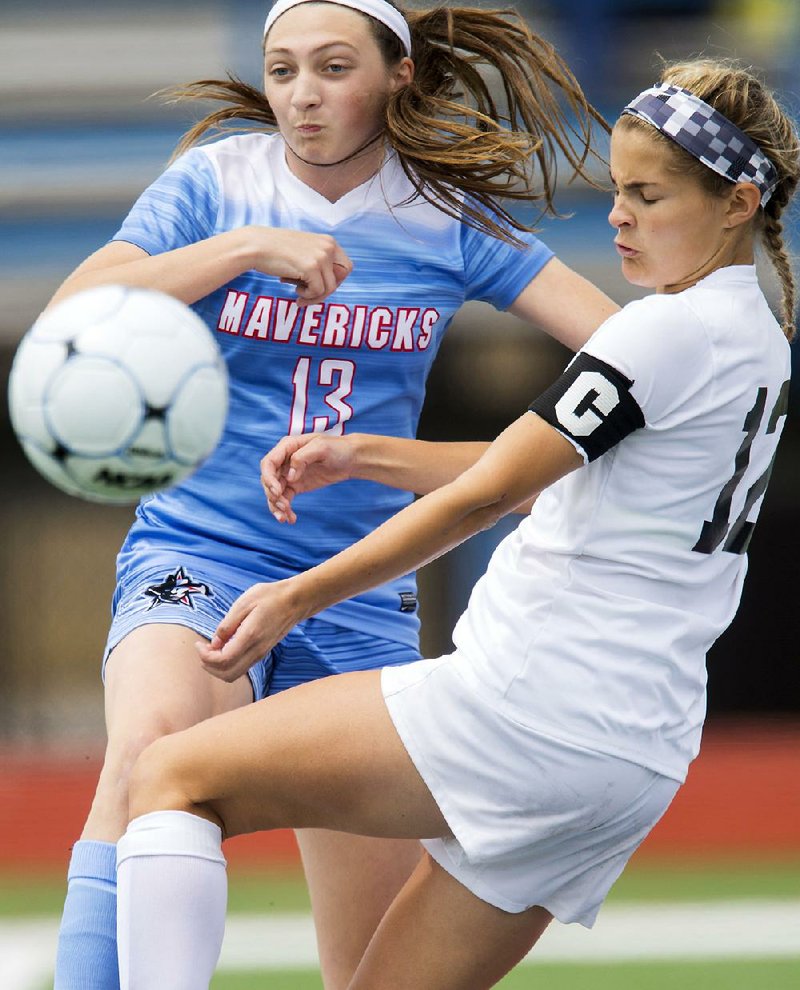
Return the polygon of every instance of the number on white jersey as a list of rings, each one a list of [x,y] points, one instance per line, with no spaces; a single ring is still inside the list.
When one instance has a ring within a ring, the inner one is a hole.
[[[743,507],[734,522],[730,526],[730,510],[735,491],[742,481],[749,465],[752,445],[759,432],[765,411],[768,391],[766,387],[759,387],[754,405],[747,414],[742,428],[745,434],[734,461],[734,473],[721,490],[714,507],[712,519],[704,522],[701,534],[693,550],[700,553],[712,553],[724,540],[723,551],[739,554],[747,552],[755,523],[747,521],[747,517],[756,501],[764,494],[773,468],[780,431],[777,427],[779,420],[787,415],[790,383],[787,379],[782,385],[763,434],[772,437],[773,453],[768,467],[754,482],[748,490]]]

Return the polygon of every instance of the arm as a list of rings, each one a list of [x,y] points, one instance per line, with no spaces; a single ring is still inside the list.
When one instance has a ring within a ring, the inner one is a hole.
[[[290,579],[269,584],[256,585],[239,598],[221,624],[211,644],[197,644],[206,669],[225,680],[235,680],[300,621],[334,604],[423,566],[494,522],[583,463],[579,454],[566,438],[533,413],[525,413],[495,440],[472,467],[447,484],[410,505],[360,541],[324,563]]]
[[[209,237],[192,244],[152,256],[138,246],[122,241],[112,242],[94,253],[67,278],[50,301],[52,305],[80,291],[100,285],[115,284],[155,289],[171,295],[185,303],[191,304],[248,270],[257,270],[296,284],[298,300],[303,305],[319,302],[335,290],[352,269],[351,261],[331,236],[298,231],[249,226]]]
[[[554,338],[574,351],[579,350],[599,326],[621,308],[591,283],[566,266],[556,258],[552,258],[526,286],[508,310],[520,318],[542,329]]]
[[[261,460],[261,478],[271,512],[279,522],[295,523],[297,518],[291,504],[296,495],[349,479],[369,480],[424,495],[453,480],[475,463],[489,446],[489,442],[430,442],[404,438],[356,433],[338,437],[322,433],[285,437]]]
[[[432,442],[413,439],[357,434],[352,436],[354,453],[352,477],[370,480],[423,495],[427,494],[454,480],[468,468],[475,464],[491,445],[488,441],[465,442]]]
[[[356,434],[339,437],[318,434],[286,437],[263,457],[261,464],[262,482],[271,511],[279,522],[295,523],[297,518],[291,504],[296,495],[352,478],[370,480],[423,495],[452,480],[476,461],[487,447],[487,443],[430,443],[417,440]],[[555,258],[551,258],[521,292],[510,308],[515,315],[543,329],[566,346],[578,350],[600,325],[619,310],[618,306],[596,287]],[[532,498],[520,504],[516,511],[529,513],[532,503]]]

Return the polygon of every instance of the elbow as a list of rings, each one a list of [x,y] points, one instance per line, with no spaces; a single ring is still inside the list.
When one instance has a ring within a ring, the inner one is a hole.
[[[492,528],[504,517],[514,510],[515,506],[512,501],[502,497],[495,501],[482,506],[475,510],[473,517],[474,521],[475,532],[482,532]]]
[[[539,492],[533,492],[526,486],[518,484],[515,479],[506,479],[505,483],[494,474],[473,469],[464,473],[450,487],[461,503],[461,512],[457,512],[466,523],[467,535],[488,530],[495,526],[500,520],[523,504],[530,504]]]
[[[491,503],[484,506],[485,522],[481,529],[489,529],[507,515],[512,513],[522,515],[529,515],[540,492],[528,490],[522,493],[518,492],[507,492]]]

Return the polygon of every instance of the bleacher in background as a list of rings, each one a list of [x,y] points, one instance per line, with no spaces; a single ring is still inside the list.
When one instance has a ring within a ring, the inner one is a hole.
[[[108,237],[139,192],[163,167],[190,117],[150,96],[175,83],[223,75],[227,68],[256,83],[260,72],[260,34],[266,5],[248,0],[153,3],[106,2],[101,6],[79,1],[68,6],[45,0],[34,5],[7,0],[0,11],[0,341],[14,343],[67,272]],[[800,28],[800,6],[795,0],[638,2],[619,0],[555,0],[549,3],[521,4],[532,24],[564,52],[590,97],[611,119],[628,97],[654,78],[658,62],[655,51],[670,59],[700,52],[741,55],[762,69],[780,90],[798,93],[800,71],[796,54]],[[563,257],[600,280],[604,278],[625,295],[608,242],[604,204],[594,200],[578,219],[585,227],[578,232],[574,223],[549,227],[548,236]],[[565,209],[573,208],[575,195],[563,189]]]

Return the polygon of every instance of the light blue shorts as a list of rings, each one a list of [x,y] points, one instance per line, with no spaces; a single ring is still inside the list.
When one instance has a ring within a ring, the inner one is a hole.
[[[119,583],[112,604],[113,617],[104,653],[103,672],[110,652],[133,630],[144,625],[161,623],[185,626],[208,640],[212,637],[219,623],[236,599],[258,580],[255,576],[220,565],[182,555],[155,559]],[[297,685],[337,673],[378,668],[411,662],[420,658],[419,652],[408,645],[337,625],[318,618],[311,618],[298,625],[249,671],[255,701]]]

